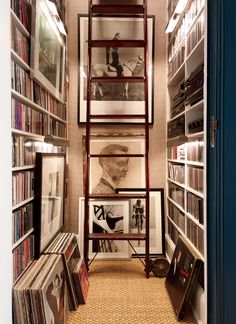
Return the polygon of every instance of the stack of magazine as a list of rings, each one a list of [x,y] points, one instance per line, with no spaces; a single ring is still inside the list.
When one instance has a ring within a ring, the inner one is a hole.
[[[43,255],[36,261],[34,261],[28,270],[23,275],[13,287],[13,315],[14,323],[34,324],[39,323],[47,324],[56,323],[65,324],[68,305],[70,310],[75,310],[80,304],[84,304],[86,300],[88,292],[88,273],[84,262],[81,258],[77,240],[75,234],[69,233],[59,233],[55,239],[45,251]]]

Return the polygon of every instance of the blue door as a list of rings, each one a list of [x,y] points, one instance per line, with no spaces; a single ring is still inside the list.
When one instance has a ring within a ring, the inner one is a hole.
[[[207,192],[207,214],[208,224],[207,228],[208,244],[208,324],[236,324],[236,0],[208,0],[208,115]],[[214,130],[214,125],[218,128],[215,134]]]

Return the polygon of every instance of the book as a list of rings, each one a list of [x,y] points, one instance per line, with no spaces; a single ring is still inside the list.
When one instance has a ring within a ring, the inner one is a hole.
[[[177,243],[172,259],[168,274],[167,275],[165,284],[175,311],[178,320],[182,320],[185,315],[195,288],[198,277],[203,263],[199,256],[196,253],[184,239],[180,236]]]

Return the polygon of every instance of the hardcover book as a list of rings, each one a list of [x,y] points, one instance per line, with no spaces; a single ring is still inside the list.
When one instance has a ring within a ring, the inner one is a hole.
[[[182,237],[179,237],[173,256],[169,270],[166,280],[166,286],[171,300],[176,314],[178,319],[182,320],[185,315],[195,288],[199,273],[203,262],[191,247],[184,241]]]

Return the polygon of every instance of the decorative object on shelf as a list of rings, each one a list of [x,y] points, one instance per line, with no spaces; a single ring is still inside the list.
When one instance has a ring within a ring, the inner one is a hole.
[[[168,274],[166,280],[166,286],[171,300],[178,320],[182,320],[184,317],[190,302],[203,262],[190,246],[186,243],[182,237],[179,237],[172,259]]]
[[[164,254],[164,192],[164,188],[159,188],[155,189],[151,188],[150,191],[150,207],[149,220],[150,224],[149,228],[150,234],[150,254]],[[139,199],[129,199],[130,204],[129,217],[129,233],[141,233],[145,234],[145,220],[146,216],[145,203],[145,199]],[[122,194],[144,194],[144,191],[141,189],[127,188],[129,189],[122,188],[118,188],[116,193],[119,193],[122,199]],[[145,246],[143,241],[134,241],[132,244],[137,254],[141,255],[145,255]]]
[[[92,77],[113,77],[113,80],[93,82],[91,92],[92,90],[91,112],[95,115],[100,115],[93,121],[104,123],[117,123],[121,124],[126,123],[144,123],[144,119],[135,119],[135,115],[145,115],[145,88],[143,83],[144,71],[144,50],[139,45],[123,47],[121,42],[131,40],[138,42],[143,39],[143,19],[129,16],[124,18],[118,17],[97,17],[93,18],[93,39],[98,39],[106,41],[120,38],[121,48],[113,47],[106,48],[102,46],[98,48],[93,48],[92,63]],[[78,15],[79,42],[79,75],[80,81],[78,99],[78,123],[86,123],[87,68],[88,52],[88,15]],[[149,16],[147,20],[148,22],[148,50],[149,72],[148,80],[149,102],[149,123],[153,124],[153,76],[154,54],[154,16]],[[140,82],[136,82],[118,83],[114,80],[118,77],[140,77]],[[102,115],[124,115],[122,119],[102,119]],[[129,119],[125,117],[125,115],[131,115]]]
[[[35,215],[34,219],[35,237],[35,251],[37,257],[44,250],[59,231],[63,228],[64,222],[64,194],[65,172],[65,154],[47,153],[36,153],[35,182]]]
[[[55,97],[61,101],[63,101],[64,82],[65,58],[65,44],[48,8],[47,4],[45,0],[35,0],[35,6],[33,6],[33,17],[32,36],[33,44],[31,52],[31,64],[33,77],[49,89],[49,90]]]
[[[110,233],[114,234],[119,233],[129,233],[129,201],[125,200],[118,200],[107,201],[97,200],[95,201],[91,201],[89,205],[90,209],[90,222],[89,226],[90,230],[90,233]],[[105,240],[98,240],[90,242],[89,249],[89,258],[93,258],[97,254],[96,258],[107,259],[117,259],[130,258],[128,243],[124,241],[113,241],[112,239],[107,241]],[[80,250],[83,251],[84,231],[84,199],[82,196],[79,200],[79,228]]]

